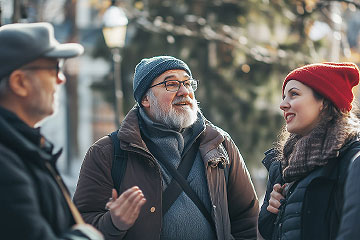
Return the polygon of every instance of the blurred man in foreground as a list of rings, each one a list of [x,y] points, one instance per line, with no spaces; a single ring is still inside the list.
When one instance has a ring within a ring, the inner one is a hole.
[[[75,239],[81,240],[90,239],[103,239],[102,235],[92,226],[85,224],[76,208],[70,199],[69,194],[56,168],[55,164],[62,151],[53,154],[53,145],[42,136],[39,128],[34,128],[37,123],[54,112],[54,95],[59,85],[66,81],[61,71],[62,59],[75,57],[83,53],[83,47],[78,44],[60,44],[54,37],[53,27],[47,23],[32,23],[30,24],[11,24],[0,27],[0,185],[0,210],[1,214],[0,223],[0,239],[24,240]]]

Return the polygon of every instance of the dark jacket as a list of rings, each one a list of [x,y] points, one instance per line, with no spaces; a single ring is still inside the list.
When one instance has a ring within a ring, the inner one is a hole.
[[[299,239],[310,240],[310,239],[323,240],[335,239],[338,231],[343,203],[343,190],[346,178],[346,168],[343,172],[341,169],[347,167],[353,154],[352,148],[359,147],[360,143],[356,141],[347,145],[340,150],[339,156],[335,159],[331,159],[327,165],[317,168],[305,177],[291,185],[287,191],[285,198],[281,203],[278,214],[271,213],[266,209],[269,204],[270,195],[276,183],[284,184],[281,173],[281,165],[279,161],[274,161],[274,152],[270,151],[266,152],[266,156],[263,162],[269,171],[269,179],[266,193],[259,217],[259,233],[266,239],[291,239],[295,240]]]
[[[82,239],[89,239],[79,231],[70,229],[74,224],[74,220],[71,214],[62,192],[45,164],[46,162],[57,173],[55,162],[59,155],[51,155],[51,148],[40,148],[40,142],[41,136],[38,129],[34,129],[29,127],[14,114],[0,107],[0,186],[1,190],[0,201],[0,238],[6,240],[23,240]],[[61,178],[56,174],[59,179]]]
[[[342,217],[338,234],[337,240],[345,240],[360,239],[360,229],[359,225],[360,221],[360,206],[359,202],[360,198],[360,158],[358,154],[357,156],[353,161],[350,166],[348,170],[349,172],[346,181],[344,192],[344,205],[342,213]]]
[[[74,197],[74,201],[86,221],[96,226],[105,235],[106,239],[159,239],[162,225],[162,183],[159,165],[153,156],[149,151],[141,137],[138,121],[137,109],[135,108],[128,113],[121,126],[118,135],[120,139],[120,147],[128,153],[128,160],[126,172],[120,187],[121,192],[135,185],[139,186],[147,200],[135,224],[127,231],[121,232],[114,227],[111,221],[110,213],[103,208],[111,195],[111,191],[114,186],[111,176],[111,169],[113,153],[112,143],[109,137],[105,137],[96,142],[89,150],[85,157]],[[256,239],[257,225],[258,201],[249,175],[244,162],[238,150],[229,135],[207,122],[204,132],[200,136],[200,145],[199,149],[205,166],[209,192],[213,207],[211,213],[214,220],[218,239]],[[216,163],[230,159],[227,187],[223,170]],[[225,152],[222,144],[223,140],[227,151]]]

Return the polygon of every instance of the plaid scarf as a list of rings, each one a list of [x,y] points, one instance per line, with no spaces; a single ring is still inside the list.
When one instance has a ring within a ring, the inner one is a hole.
[[[285,182],[291,182],[296,181],[306,176],[316,168],[326,165],[329,161],[334,160],[339,154],[339,150],[349,141],[358,136],[357,123],[352,122],[352,120],[348,118],[341,118],[335,121],[331,121],[325,124],[320,124],[309,134],[305,136],[302,136],[294,134],[290,134],[278,156],[282,166],[282,171]]]

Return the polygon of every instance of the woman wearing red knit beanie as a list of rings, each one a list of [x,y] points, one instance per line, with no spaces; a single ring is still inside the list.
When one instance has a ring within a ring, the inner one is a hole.
[[[360,239],[360,228],[356,226],[360,221],[360,161],[360,143],[358,139],[360,130],[360,122],[353,112],[353,87],[359,84],[359,69],[354,63],[322,63],[307,65],[296,69],[289,73],[283,82],[282,93],[282,101],[280,105],[286,124],[279,141],[275,144],[274,148],[266,152],[263,163],[270,173],[266,193],[259,217],[259,231],[264,239],[296,239],[317,240],[342,239]]]

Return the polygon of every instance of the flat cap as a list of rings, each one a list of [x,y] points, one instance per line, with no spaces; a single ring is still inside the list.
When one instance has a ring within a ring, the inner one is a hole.
[[[0,27],[0,79],[9,74],[16,69],[41,57],[50,58],[70,58],[78,56],[83,53],[84,49],[80,44],[72,43],[61,44],[55,39],[53,26],[49,23],[41,22],[43,23],[22,23],[10,24]]]

